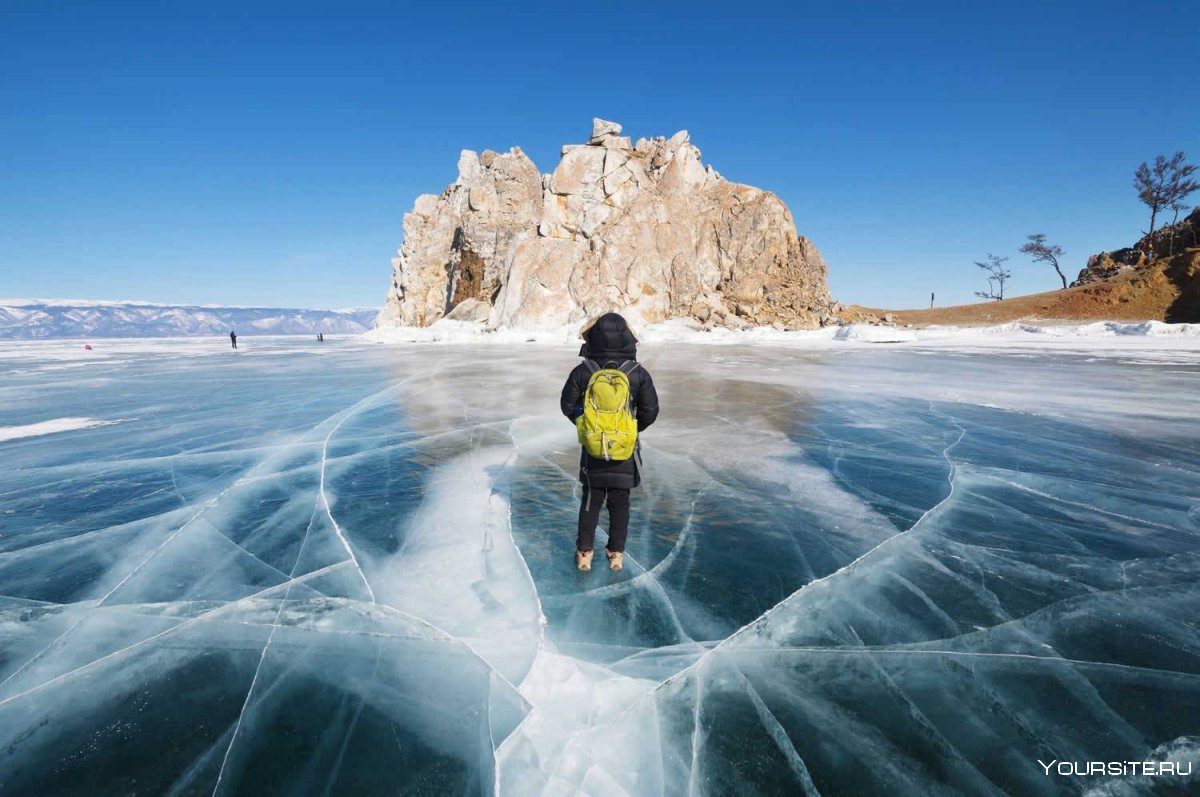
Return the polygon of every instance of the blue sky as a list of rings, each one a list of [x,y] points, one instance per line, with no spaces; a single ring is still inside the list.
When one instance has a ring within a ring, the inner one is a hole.
[[[1070,277],[1094,251],[1130,244],[1149,221],[1130,185],[1137,163],[1182,148],[1200,162],[1200,108],[1195,89],[1200,4],[1187,2],[989,3],[654,4],[84,3],[8,0],[0,15],[0,295],[322,307],[379,305],[384,300],[403,216],[419,193],[436,193],[455,178],[458,150],[522,146],[544,172],[553,170],[561,144],[585,140],[593,115],[618,120],[633,137],[689,130],[705,159],[729,179],[773,190],[791,206],[800,233],[812,237],[830,264],[830,289],[841,300],[892,308],[961,302],[986,285],[972,262],[990,253],[1012,256],[1012,294],[1053,289],[1057,277],[1015,252],[1028,232],[1044,232],[1064,246]]]

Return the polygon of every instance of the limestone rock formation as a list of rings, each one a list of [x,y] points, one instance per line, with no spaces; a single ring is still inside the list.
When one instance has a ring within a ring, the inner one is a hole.
[[[421,327],[439,319],[468,298],[482,300],[490,306],[502,287],[505,269],[516,238],[531,234],[541,217],[542,178],[531,160],[517,147],[502,155],[486,150],[481,157],[471,151],[464,151],[459,160],[459,178],[440,195],[421,195],[416,201],[413,210],[403,217],[404,241],[394,261],[393,287],[380,317],[380,322]]]
[[[543,176],[518,147],[505,154],[462,152],[458,179],[439,196],[421,195],[404,220],[404,241],[394,262],[394,284],[378,323],[424,326],[444,316],[468,319],[487,317],[490,326],[549,330],[614,309],[637,323],[687,316],[709,325],[779,324],[790,327],[811,327],[830,317],[832,305],[826,283],[827,267],[811,240],[798,236],[788,207],[772,193],[727,181],[704,163],[685,130],[669,138],[639,139],[634,146],[617,123],[596,119],[587,145],[566,145],[556,170]]]

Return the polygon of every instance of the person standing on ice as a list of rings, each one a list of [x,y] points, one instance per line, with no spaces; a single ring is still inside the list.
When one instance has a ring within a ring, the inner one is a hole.
[[[605,549],[611,570],[621,570],[629,524],[631,491],[640,484],[641,461],[638,434],[653,424],[659,413],[658,397],[650,374],[636,359],[637,340],[622,315],[607,312],[580,330],[584,341],[579,354],[585,360],[571,371],[562,390],[560,402],[561,411],[576,427],[581,445],[580,481],[583,485],[576,543],[575,564],[579,571],[590,571],[597,528],[601,506],[606,504],[609,512],[609,540]]]
[[[231,344],[233,349],[237,349],[237,337],[235,331],[231,330],[229,334],[231,340]]]

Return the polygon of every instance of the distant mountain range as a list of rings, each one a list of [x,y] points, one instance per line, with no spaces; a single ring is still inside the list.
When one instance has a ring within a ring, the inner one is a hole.
[[[377,308],[359,308],[327,310],[199,305],[167,305],[142,302],[118,302],[22,299],[18,300],[0,300],[0,339],[32,339],[102,337],[160,337],[224,335],[235,329],[239,335],[330,334],[355,334],[371,329],[379,312]]]

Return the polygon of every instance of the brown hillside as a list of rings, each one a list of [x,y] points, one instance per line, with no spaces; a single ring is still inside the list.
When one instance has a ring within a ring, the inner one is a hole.
[[[916,326],[933,325],[991,325],[1016,321],[1059,323],[1100,320],[1138,321],[1153,320],[1179,322],[1200,320],[1200,247],[1185,250],[1171,259],[1161,259],[1135,270],[1129,269],[1111,278],[1061,290],[965,305],[919,310],[881,310],[849,305],[840,316],[847,321],[869,320],[890,314],[894,322]]]

